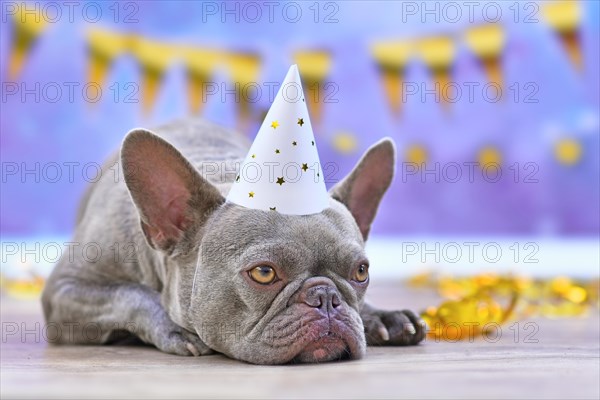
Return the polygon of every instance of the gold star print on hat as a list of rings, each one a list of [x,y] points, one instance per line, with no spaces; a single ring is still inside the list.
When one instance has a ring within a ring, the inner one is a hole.
[[[306,215],[318,213],[328,207],[329,197],[324,183],[322,170],[307,109],[297,65],[292,65],[289,70],[244,161],[241,165],[238,179],[234,182],[227,197],[227,201],[249,208],[292,215]]]

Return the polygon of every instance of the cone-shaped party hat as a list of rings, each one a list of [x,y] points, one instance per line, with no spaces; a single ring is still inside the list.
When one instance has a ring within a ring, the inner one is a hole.
[[[318,213],[328,207],[329,199],[325,184],[322,170],[297,66],[293,65],[289,70],[264,120],[247,156],[240,167],[240,171],[227,197],[227,201],[249,208],[294,215],[306,215]]]

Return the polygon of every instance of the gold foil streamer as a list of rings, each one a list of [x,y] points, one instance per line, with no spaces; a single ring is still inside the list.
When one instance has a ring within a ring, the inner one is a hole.
[[[430,327],[428,336],[437,339],[463,340],[484,333],[486,326],[501,325],[509,321],[517,320],[527,317],[540,316],[552,318],[585,316],[591,309],[600,307],[599,300],[600,279],[578,280],[563,276],[547,279],[534,279],[518,275],[488,273],[464,277],[454,277],[427,272],[411,277],[407,282],[409,286],[417,288],[427,288],[435,290],[444,300],[440,305],[428,307],[420,314]]]

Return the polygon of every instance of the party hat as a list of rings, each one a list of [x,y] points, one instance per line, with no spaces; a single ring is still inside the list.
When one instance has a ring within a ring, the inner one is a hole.
[[[321,212],[328,206],[329,200],[327,191],[325,187],[322,170],[297,66],[292,64],[270,108],[246,157],[227,197],[228,201],[248,208],[294,215],[307,215]]]

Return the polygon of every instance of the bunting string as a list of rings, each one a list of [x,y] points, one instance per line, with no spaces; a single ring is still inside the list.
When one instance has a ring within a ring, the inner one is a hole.
[[[202,112],[205,84],[211,80],[217,69],[222,68],[227,71],[239,99],[237,110],[239,119],[246,120],[252,117],[252,102],[248,95],[252,92],[245,85],[257,81],[261,71],[261,57],[258,53],[234,51],[193,46],[186,46],[154,40],[134,34],[123,34],[104,29],[91,29],[86,37],[89,62],[88,80],[102,85],[116,59],[124,55],[131,55],[140,65],[141,77],[142,109],[146,114],[152,111],[168,68],[176,62],[182,62],[185,66],[190,113],[197,114]],[[421,62],[427,67],[444,109],[449,107],[449,90],[443,89],[452,80],[453,68],[456,62],[459,47],[464,46],[478,61],[485,73],[489,82],[496,84],[502,89],[505,84],[502,70],[503,54],[506,48],[508,37],[505,27],[498,23],[489,23],[474,26],[455,33],[375,41],[371,46],[371,54],[376,64],[385,97],[393,115],[400,115],[402,110],[403,87],[408,64],[414,60]],[[583,22],[582,2],[574,0],[558,0],[541,4],[541,20],[545,22],[565,52],[575,71],[582,72],[584,63],[581,42],[581,26]],[[333,62],[332,51],[325,49],[300,49],[292,55],[302,74],[307,92],[306,99],[315,124],[319,123],[323,115],[324,91],[323,84],[331,71]],[[23,15],[25,8],[19,7],[12,17],[12,42],[9,54],[7,73],[9,80],[18,79],[41,35],[45,33],[49,25],[42,15]]]

